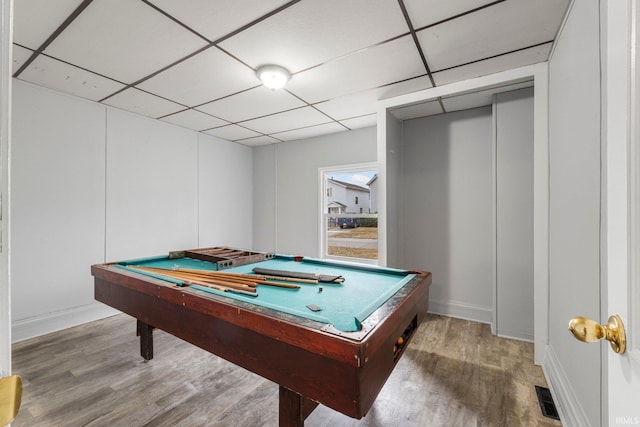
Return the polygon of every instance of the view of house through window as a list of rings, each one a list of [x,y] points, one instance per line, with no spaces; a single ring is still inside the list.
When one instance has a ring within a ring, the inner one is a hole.
[[[321,239],[323,257],[343,259],[360,262],[377,263],[378,255],[378,224],[377,211],[378,177],[375,165],[367,164],[338,168],[324,168],[320,170],[320,176],[322,188],[321,212],[322,222]]]

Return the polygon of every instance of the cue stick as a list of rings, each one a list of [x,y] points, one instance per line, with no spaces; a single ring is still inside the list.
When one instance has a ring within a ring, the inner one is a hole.
[[[226,280],[232,278],[240,280],[244,278],[256,283],[260,283],[260,281],[271,280],[285,281],[292,282],[314,284],[318,283],[318,279],[304,279],[276,276],[238,273],[232,272],[223,272],[200,269],[178,268],[146,267],[140,266],[134,268],[151,269],[155,271],[169,271],[199,274],[206,276],[224,276]],[[262,283],[268,285],[277,286],[273,282],[268,283]],[[289,286],[280,286],[284,288]]]
[[[196,272],[208,275],[215,276],[219,275],[222,276],[236,277],[245,278],[256,281],[263,280],[274,280],[303,283],[317,284],[319,280],[313,279],[302,279],[285,277],[254,274],[249,274],[230,272],[221,272],[208,270],[204,270],[184,268],[173,269],[175,271]]]
[[[215,276],[203,274],[187,272],[183,272],[178,270],[171,270],[166,272],[165,274],[175,277],[183,276],[184,277],[191,277],[200,280],[208,281],[211,280],[221,282],[225,282],[225,284],[233,284],[237,286],[256,287],[256,280],[248,281],[247,279],[237,278],[225,276]]]
[[[264,285],[278,287],[293,289],[298,289],[301,287],[298,285],[285,283],[281,283],[263,280],[262,280],[255,282],[261,285]]]
[[[174,270],[151,267],[136,266],[135,268],[147,271],[155,272],[154,273],[181,280],[194,281],[193,279],[200,281],[204,281],[229,288],[230,288],[247,292],[256,292],[254,287],[253,287],[248,284],[221,280],[210,277],[203,278],[197,275],[186,273],[181,273]]]
[[[286,277],[274,276],[262,275],[258,275],[258,277],[264,277],[265,279],[274,280],[303,283],[313,284],[317,284],[319,280],[315,279],[302,279]]]
[[[244,275],[248,278],[239,277],[237,278],[233,276],[236,273],[229,273],[218,276],[225,279],[224,280],[218,279],[215,275],[191,273],[195,277],[200,277],[203,281],[214,280],[218,281],[221,283],[225,282],[228,283],[229,281],[243,284],[247,284],[252,287],[254,287],[258,285],[273,286],[280,288],[296,289],[300,289],[300,285],[296,285],[288,283],[271,282],[267,280],[260,280],[264,277],[250,274]],[[176,270],[180,272],[184,270]],[[251,280],[248,283],[247,280]]]
[[[254,287],[258,285],[262,285],[294,289],[298,289],[301,287],[295,284],[274,282],[262,279],[269,279],[272,277],[267,277],[256,275],[246,275],[247,279],[240,277],[239,279],[231,275],[235,273],[229,273],[220,276],[214,275],[193,273],[189,273],[190,276],[198,278],[205,281],[209,280],[213,280],[226,283],[233,282]],[[277,280],[280,279],[274,276],[273,279]],[[183,270],[177,270],[180,272]]]
[[[185,284],[192,285],[197,285],[214,289],[224,292],[228,292],[240,294],[249,296],[257,298],[258,294],[242,290],[229,288],[213,284],[203,282],[191,281],[184,281]]]
[[[317,284],[319,280],[313,279],[302,279],[286,277],[276,276],[272,276],[256,274],[249,274],[230,272],[219,271],[203,270],[183,268],[179,268],[174,271],[201,272],[208,275],[235,276],[255,280],[255,279],[264,280],[276,280],[302,283]]]

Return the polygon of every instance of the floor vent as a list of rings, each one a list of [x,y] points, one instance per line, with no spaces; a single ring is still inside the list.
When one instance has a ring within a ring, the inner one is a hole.
[[[541,410],[544,416],[550,418],[557,420],[560,420],[558,413],[551,394],[549,389],[544,387],[539,386],[535,386],[536,392]]]

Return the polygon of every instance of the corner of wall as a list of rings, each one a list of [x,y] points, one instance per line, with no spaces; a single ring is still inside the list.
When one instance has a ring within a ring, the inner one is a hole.
[[[591,424],[570,382],[568,377],[562,366],[552,346],[547,345],[544,360],[542,366],[544,375],[547,380],[553,398],[557,408],[563,425],[570,426],[574,426],[589,427]]]

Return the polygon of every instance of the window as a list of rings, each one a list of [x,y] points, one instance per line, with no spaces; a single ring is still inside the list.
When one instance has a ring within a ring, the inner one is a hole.
[[[319,169],[320,193],[320,253],[323,258],[339,259],[367,263],[377,263],[378,253],[377,192],[377,164],[360,164],[340,167],[323,168]]]

